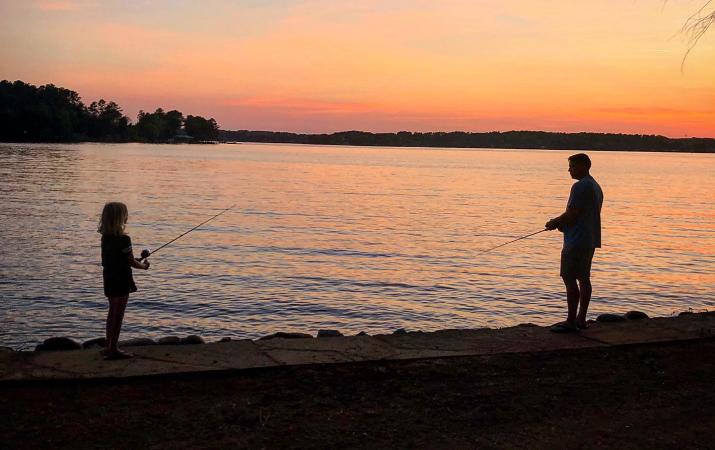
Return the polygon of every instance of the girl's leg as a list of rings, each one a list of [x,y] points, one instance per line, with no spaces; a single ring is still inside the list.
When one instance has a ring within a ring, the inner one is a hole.
[[[128,295],[125,296],[109,297],[110,309],[107,320],[107,354],[115,354],[119,353],[117,346],[122,323],[128,299]]]
[[[111,336],[111,329],[112,331],[111,325],[114,319],[113,319],[116,314],[116,305],[115,307],[116,302],[115,297],[108,297],[109,307],[106,322],[106,330],[105,335],[107,342],[107,346],[108,348]]]

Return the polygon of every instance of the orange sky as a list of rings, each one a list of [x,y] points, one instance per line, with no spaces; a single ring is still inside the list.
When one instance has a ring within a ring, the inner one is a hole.
[[[376,1],[301,0],[186,1],[0,0],[0,78],[40,84],[52,83],[78,91],[86,103],[101,98],[116,100],[133,119],[139,109],[152,110],[156,107],[215,117],[222,128],[322,132],[356,129],[370,131],[501,130],[598,131],[715,137],[715,29],[703,38],[680,70],[687,43],[678,33],[686,18],[704,2],[697,0],[610,0],[590,1],[508,0]]]

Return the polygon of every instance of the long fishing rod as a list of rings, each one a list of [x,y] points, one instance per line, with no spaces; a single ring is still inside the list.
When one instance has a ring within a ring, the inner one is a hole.
[[[173,239],[162,245],[156,249],[150,252],[150,251],[146,249],[142,251],[141,256],[137,261],[141,261],[145,259],[182,237],[214,219],[228,211],[233,208],[235,204],[227,208],[196,226],[185,232]]]
[[[542,229],[542,230],[523,236],[505,243],[496,246],[485,250],[481,250],[482,253],[486,253],[496,249],[507,245],[517,241],[522,240],[535,235],[549,230],[547,229]]]

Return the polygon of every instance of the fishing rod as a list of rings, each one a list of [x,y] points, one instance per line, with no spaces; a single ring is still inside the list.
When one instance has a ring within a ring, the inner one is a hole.
[[[535,235],[549,230],[547,229],[542,229],[542,230],[526,235],[510,241],[485,250],[481,250],[482,253],[486,253],[496,249],[507,245],[517,241],[522,240]]]
[[[235,204],[227,208],[196,226],[185,232],[173,239],[162,245],[153,251],[150,252],[148,249],[144,249],[141,253],[141,257],[136,260],[141,261],[156,253],[158,251],[172,243],[182,237],[214,219],[228,211],[233,208]]]

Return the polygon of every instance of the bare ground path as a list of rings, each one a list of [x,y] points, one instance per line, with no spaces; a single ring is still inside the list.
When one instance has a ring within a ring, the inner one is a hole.
[[[715,448],[715,341],[712,337],[687,341],[426,359],[273,367],[240,371],[139,378],[0,383],[0,447],[17,449],[62,448],[174,449],[189,448],[561,448],[577,449],[604,448]]]

